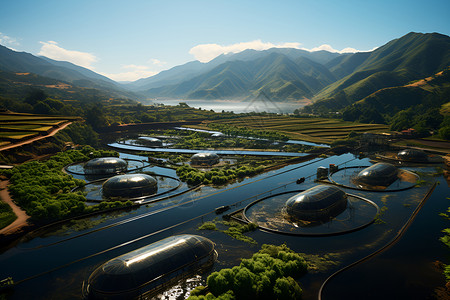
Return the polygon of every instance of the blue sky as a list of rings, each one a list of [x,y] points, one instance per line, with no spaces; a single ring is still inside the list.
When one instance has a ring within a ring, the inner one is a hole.
[[[25,51],[37,55],[44,55],[54,59],[70,61],[88,68],[116,80],[132,80],[153,75],[162,70],[197,59],[205,62],[222,53],[242,51],[247,48],[262,49],[273,47],[293,47],[311,50],[326,49],[333,51],[364,51],[371,50],[410,32],[437,32],[450,35],[450,0],[409,1],[403,0],[351,1],[313,0],[309,1],[295,0],[291,1],[241,0],[199,0],[179,1],[165,0],[129,1],[63,0],[48,1],[14,0],[0,0],[0,44],[19,51]]]

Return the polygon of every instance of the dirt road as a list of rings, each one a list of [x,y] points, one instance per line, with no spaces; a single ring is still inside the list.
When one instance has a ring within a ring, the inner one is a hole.
[[[10,181],[6,180],[2,180],[0,183],[0,196],[3,201],[8,204],[12,208],[14,213],[17,215],[17,219],[12,223],[6,227],[0,230],[0,234],[4,234],[5,235],[14,233],[20,230],[24,226],[28,225],[27,221],[30,217],[13,202],[10,196],[7,187]]]
[[[29,139],[19,142],[6,145],[7,146],[0,147],[0,151],[6,150],[20,146],[32,143],[38,140],[44,139],[46,138],[54,135],[59,131],[65,128],[71,124],[72,124],[72,122],[68,122],[68,123],[62,125],[62,126],[55,129],[47,135],[39,136]]]

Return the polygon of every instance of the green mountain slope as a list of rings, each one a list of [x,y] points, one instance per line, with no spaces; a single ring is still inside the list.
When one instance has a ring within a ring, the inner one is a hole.
[[[286,55],[273,51],[267,51],[264,56],[259,53],[257,59],[244,61],[232,60],[227,61],[207,72],[178,84],[150,89],[144,93],[150,97],[184,97],[190,99],[215,99],[252,98],[263,91],[272,99],[281,101],[301,99],[305,97],[311,97],[318,91],[328,84],[334,81],[335,77],[324,66],[305,57],[296,56],[295,62]],[[244,55],[249,55],[248,50]],[[286,51],[291,56],[295,55]]]
[[[374,121],[372,120],[366,120],[366,114],[373,114],[383,117],[384,121],[395,120],[396,116],[407,110],[411,116],[421,115],[431,110],[435,113],[444,105],[450,102],[450,66],[444,70],[430,77],[405,85],[381,89],[347,107],[343,111],[343,116],[345,120],[356,121],[363,119],[365,121]],[[397,130],[405,128],[394,128]],[[436,119],[440,118],[437,114]]]
[[[337,78],[335,79],[340,79],[354,72],[356,68],[360,66],[370,55],[370,52],[362,52],[358,53],[345,55],[340,56],[325,64],[325,67],[329,69],[329,71]]]
[[[76,86],[64,81],[38,75],[31,73],[18,73],[3,71],[0,70],[0,94],[1,98],[22,101],[29,92],[34,89],[42,90],[53,97],[61,100],[68,101],[74,100],[84,102],[94,102],[103,99],[109,99],[112,94],[101,90]]]
[[[51,59],[38,57],[26,52],[17,52],[0,45],[0,70],[8,72],[19,73],[33,73],[42,76],[67,82],[80,87],[93,88],[105,91],[105,93],[115,97],[138,99],[141,97],[138,94],[125,90],[112,80],[106,77],[82,67],[66,62],[56,61]]]
[[[410,81],[429,76],[441,70],[450,64],[450,40],[448,36],[435,33],[430,34],[410,33],[400,38],[395,40],[369,53],[358,53],[347,57],[335,59],[327,64],[333,74],[337,77],[342,76],[349,72],[353,72],[328,86],[315,95],[314,99],[317,103],[312,107],[322,106],[326,107],[343,108],[335,103],[338,96],[342,97],[343,93],[347,99],[346,103],[353,103],[375,92],[380,89],[404,84]]]

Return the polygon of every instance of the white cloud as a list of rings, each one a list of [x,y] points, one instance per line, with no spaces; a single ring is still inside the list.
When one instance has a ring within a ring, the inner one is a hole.
[[[126,65],[122,66],[122,69],[126,69],[127,71],[119,73],[112,73],[106,74],[104,73],[102,74],[116,81],[134,81],[138,79],[143,78],[149,77],[157,74],[158,72],[150,70],[151,69],[147,66],[130,64],[132,65]]]
[[[19,41],[18,43],[17,39],[10,37],[0,32],[0,44],[1,44],[10,48],[14,50],[14,49],[10,47],[18,46],[19,45]]]
[[[166,64],[167,63],[154,58],[150,59],[148,62],[151,64],[159,66],[162,66]]]
[[[55,60],[62,61],[68,61],[77,65],[88,68],[92,68],[92,63],[97,61],[97,57],[90,53],[83,52],[72,50],[68,50],[58,46],[58,43],[54,41],[48,41],[46,42],[40,42],[42,46],[38,55],[42,55]]]
[[[311,52],[319,51],[323,50],[336,53],[354,53],[362,51],[349,47],[345,48],[341,50],[337,50],[328,44],[324,44],[318,47],[315,47],[311,49],[304,48],[300,48],[301,43],[295,42],[290,42],[279,44],[275,44],[268,42],[263,42],[260,40],[254,40],[256,41],[238,43],[230,45],[225,46],[217,44],[201,44],[194,47],[190,49],[189,53],[195,57],[198,60],[202,62],[207,62],[213,59],[222,54],[235,53],[243,51],[247,49],[262,50],[266,50],[272,48],[293,48],[305,50]]]
[[[338,53],[353,53],[360,52],[360,51],[353,48],[348,47],[341,50],[337,50],[335,49],[331,46],[327,44],[326,44],[321,45],[321,46],[310,49],[304,48],[300,48],[303,50],[305,50],[311,52],[321,51],[324,50],[329,52]]]
[[[147,66],[139,65],[130,64],[132,65],[128,65],[122,66],[123,69],[127,69],[142,70],[146,70],[150,67]]]
[[[254,40],[256,41],[238,43],[230,45],[225,46],[217,44],[201,44],[194,47],[190,49],[189,53],[193,55],[195,58],[201,62],[207,62],[222,54],[237,53],[243,51],[247,49],[262,50],[266,50],[272,48],[295,48],[299,49],[301,43],[291,42],[279,44],[275,44],[268,42],[263,42],[260,40]]]

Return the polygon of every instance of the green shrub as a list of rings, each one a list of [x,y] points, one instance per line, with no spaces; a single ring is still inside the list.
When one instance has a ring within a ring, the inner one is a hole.
[[[6,227],[17,219],[17,217],[9,205],[5,203],[0,200],[0,229]]]
[[[300,299],[302,294],[302,290],[297,283],[292,277],[281,277],[283,278],[278,278],[275,283],[275,285],[273,289],[273,293],[276,298],[276,299],[281,300]]]
[[[254,167],[247,165],[240,166],[238,169],[230,168],[220,170],[216,168],[214,168],[207,172],[203,172],[188,165],[185,164],[177,168],[176,173],[180,180],[189,184],[190,185],[204,184],[208,184],[221,185],[231,181],[237,178],[243,178],[247,176],[254,175],[263,172],[265,168],[261,165]]]
[[[212,222],[208,222],[210,221],[203,223],[202,225],[197,228],[200,230],[217,230],[216,224]]]
[[[306,262],[299,254],[295,253],[285,245],[278,246],[270,245],[263,245],[260,251],[256,253],[249,259],[243,259],[240,265],[236,266],[231,269],[227,268],[223,269],[208,276],[207,283],[209,289],[213,297],[229,297],[235,295],[237,299],[300,299],[302,294],[302,290],[298,284],[293,278],[301,276],[306,272],[307,268]],[[205,296],[197,296],[194,294],[188,299],[217,299],[215,298],[208,298],[209,294]],[[223,298],[225,299],[235,299],[234,298]]]
[[[0,172],[5,176],[9,177],[10,181],[9,189],[14,199],[27,213],[35,221],[40,221],[47,222],[79,215],[87,212],[96,211],[109,208],[132,205],[131,202],[122,203],[122,202],[103,203],[89,207],[85,205],[86,198],[81,192],[70,192],[74,187],[81,187],[85,185],[84,180],[76,179],[62,171],[63,167],[67,165],[75,162],[87,160],[91,158],[105,156],[117,156],[118,154],[112,151],[97,150],[89,146],[85,146],[78,150],[70,150],[56,154],[46,161],[31,161],[15,167],[10,170]]]

